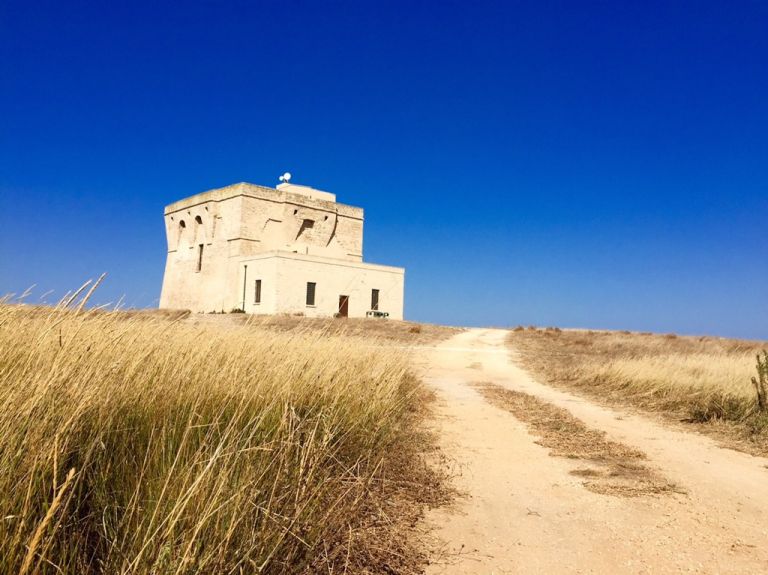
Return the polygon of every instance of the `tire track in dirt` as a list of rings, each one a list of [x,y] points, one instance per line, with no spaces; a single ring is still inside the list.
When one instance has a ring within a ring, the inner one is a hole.
[[[443,450],[454,463],[455,485],[464,495],[451,507],[433,510],[427,520],[443,543],[434,553],[431,573],[768,573],[768,460],[721,448],[705,437],[666,428],[650,420],[597,406],[582,398],[539,384],[513,363],[504,345],[504,330],[468,330],[434,348],[420,350],[424,379],[438,393],[439,412],[434,422]],[[507,411],[490,404],[472,384],[485,382],[526,394],[567,411],[589,428],[605,432],[606,438],[647,454],[647,467],[687,492],[628,498],[596,493],[583,487],[584,477],[576,474],[584,462],[550,455],[551,449],[537,443],[539,438]]]
[[[683,493],[681,489],[668,481],[659,473],[646,465],[647,455],[639,450],[606,438],[605,432],[589,428],[565,409],[555,406],[532,395],[489,383],[481,383],[474,386],[490,403],[510,412],[515,418],[527,424],[530,432],[537,437],[536,443],[550,449],[550,455],[578,460],[586,465],[570,471],[572,475],[584,478],[585,487],[596,493],[630,497],[662,494],[672,492]]]

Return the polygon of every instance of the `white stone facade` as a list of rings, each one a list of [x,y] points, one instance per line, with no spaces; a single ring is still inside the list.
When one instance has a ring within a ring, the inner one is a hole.
[[[332,316],[338,314],[361,318],[376,312],[386,313],[393,319],[403,319],[404,272],[402,268],[362,263],[363,209],[336,203],[334,194],[291,184],[280,184],[276,189],[244,183],[240,183],[189,197],[164,208],[168,252],[160,303],[160,308],[178,308],[201,312],[243,310],[251,314],[301,313],[308,316]]]

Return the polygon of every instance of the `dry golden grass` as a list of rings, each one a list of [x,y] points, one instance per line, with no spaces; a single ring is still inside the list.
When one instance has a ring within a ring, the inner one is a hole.
[[[593,365],[588,375],[597,380],[623,382],[635,388],[639,396],[645,395],[658,401],[665,400],[671,404],[680,401],[680,407],[696,404],[698,409],[704,409],[696,418],[724,416],[728,405],[717,403],[716,397],[731,398],[741,405],[734,415],[742,415],[751,409],[754,396],[754,390],[749,378],[754,374],[755,357],[750,353],[742,353],[727,355],[715,355],[700,353],[685,354],[671,353],[666,355],[618,358],[601,365]],[[667,389],[671,392],[666,398],[661,394]]]
[[[418,571],[423,558],[408,531],[425,504],[436,503],[442,495],[439,479],[422,461],[430,440],[418,429],[423,390],[409,371],[407,355],[394,347],[372,346],[366,339],[301,332],[274,333],[255,326],[194,325],[180,317],[35,308],[0,303],[0,573],[154,574]]]
[[[551,383],[574,387],[607,401],[618,404],[629,404],[695,423],[707,423],[699,428],[749,439],[751,450],[768,453],[768,416],[756,412],[755,391],[750,379],[755,373],[756,355],[766,344],[762,342],[706,337],[688,337],[671,334],[655,335],[644,333],[541,329],[511,330],[508,342],[527,367]]]

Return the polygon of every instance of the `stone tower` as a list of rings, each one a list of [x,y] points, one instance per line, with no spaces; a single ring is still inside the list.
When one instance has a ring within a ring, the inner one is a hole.
[[[386,314],[402,320],[404,269],[363,263],[363,209],[338,203],[335,195],[305,186],[283,183],[274,188],[240,183],[191,196],[165,207],[165,218],[168,252],[160,303],[161,308],[183,308],[198,312],[242,310],[251,313],[300,313],[310,316],[346,315],[359,317]]]

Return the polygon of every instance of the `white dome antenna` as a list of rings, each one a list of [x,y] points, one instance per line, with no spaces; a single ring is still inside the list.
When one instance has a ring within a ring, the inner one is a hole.
[[[290,172],[285,172],[284,174],[279,177],[279,180],[284,183],[288,183],[290,180],[292,176]]]

